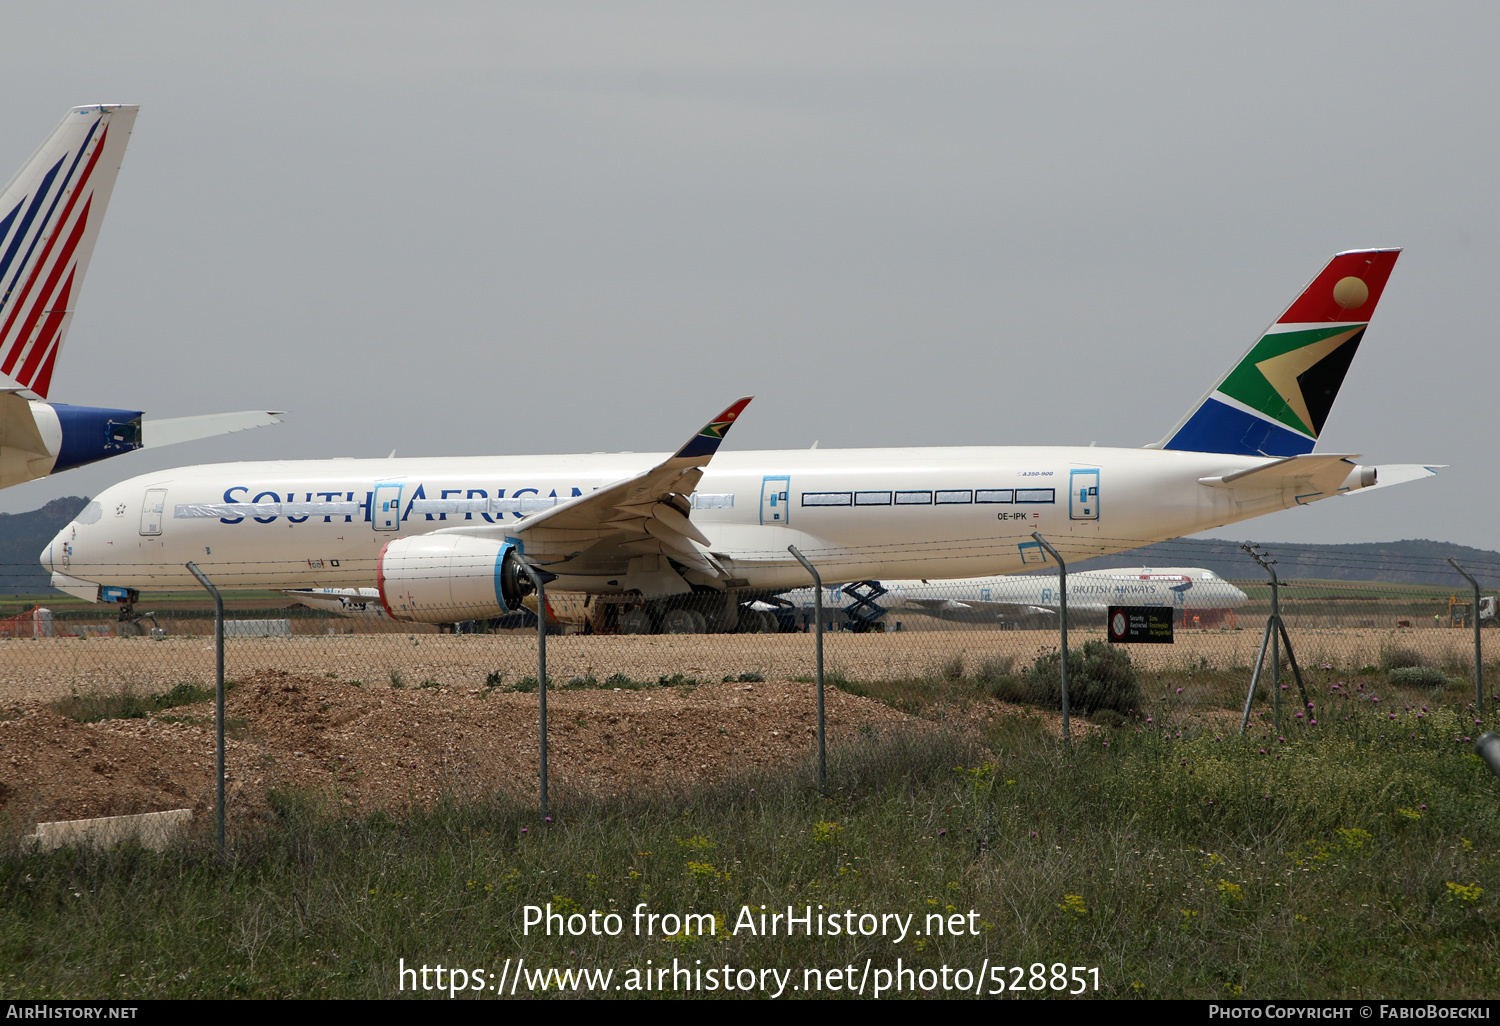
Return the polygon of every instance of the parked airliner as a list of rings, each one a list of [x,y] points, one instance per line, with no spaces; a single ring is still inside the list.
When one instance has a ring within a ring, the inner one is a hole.
[[[142,411],[73,406],[47,402],[57,358],[63,345],[138,109],[135,105],[94,105],[73,108],[0,194],[0,489],[138,449],[216,435],[279,422],[278,412],[252,411],[144,421]]]
[[[551,575],[556,591],[638,596],[657,627],[689,609],[709,628],[733,629],[745,599],[804,586],[808,576],[787,549],[793,544],[820,568],[825,582],[976,577],[1043,568],[1049,561],[1032,534],[1038,531],[1069,559],[1100,555],[1197,532],[1352,491],[1428,476],[1430,467],[1360,467],[1353,454],[1312,451],[1398,255],[1395,249],[1336,254],[1279,318],[1160,442],[1142,448],[982,447],[722,452],[721,442],[750,400],[738,400],[673,453],[296,461],[208,465],[147,474],[106,489],[40,555],[56,586],[86,598],[131,604],[141,589],[194,587],[186,562],[194,561],[223,588],[375,588],[386,613],[399,620],[438,623],[495,617],[515,608],[529,588],[528,564]]]
[[[858,624],[877,622],[886,614],[923,614],[947,621],[990,624],[1023,622],[1056,616],[1061,602],[1056,574],[938,580],[887,580],[824,587],[822,604],[826,614]],[[1170,607],[1177,611],[1239,608],[1249,599],[1241,589],[1204,568],[1160,568],[1138,567],[1075,572],[1067,575],[1067,599],[1070,611],[1101,613],[1113,605]],[[777,596],[776,601],[755,603],[762,612],[774,612],[777,604],[789,610],[811,610],[814,589],[802,588]]]

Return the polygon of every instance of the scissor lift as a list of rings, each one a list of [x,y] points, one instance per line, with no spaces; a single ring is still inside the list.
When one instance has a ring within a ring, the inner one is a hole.
[[[884,628],[880,622],[887,613],[887,609],[875,601],[888,592],[878,581],[869,580],[845,585],[842,590],[844,595],[852,597],[854,601],[843,610],[847,620],[848,629],[857,632],[867,632]]]

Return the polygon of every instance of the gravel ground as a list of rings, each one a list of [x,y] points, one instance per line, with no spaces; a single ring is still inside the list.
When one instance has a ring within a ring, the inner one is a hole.
[[[495,671],[508,682],[536,673],[536,637],[527,631],[491,636],[361,634],[226,639],[226,667],[230,679],[270,669],[374,685],[390,683],[393,670],[411,687],[429,680],[454,688],[479,686]],[[649,682],[675,673],[707,682],[754,672],[771,681],[813,676],[815,639],[807,635],[757,635],[567,636],[548,640],[549,677],[564,681],[579,675],[603,680],[614,673]],[[127,638],[0,640],[0,703],[61,698],[73,691],[133,684],[147,690],[164,690],[185,680],[212,681],[214,674],[213,642],[209,637]],[[827,668],[857,680],[933,674],[957,657],[971,673],[989,658],[1008,657],[1021,667],[1057,645],[1056,634],[1049,631],[958,630],[857,635],[839,632],[825,637]],[[1435,660],[1472,660],[1472,634],[1463,630],[1295,629],[1291,632],[1299,658],[1307,665],[1332,661],[1344,665],[1377,664],[1384,646],[1414,647]],[[1141,669],[1194,666],[1203,658],[1218,669],[1250,665],[1257,653],[1261,632],[1248,628],[1235,631],[1179,632],[1175,645],[1133,645],[1131,655]],[[1485,632],[1486,659],[1500,657],[1500,631]],[[1101,632],[1071,631],[1071,645],[1102,638]]]
[[[350,810],[398,809],[449,794],[479,794],[507,789],[534,794],[538,754],[538,696],[479,688],[371,689],[326,678],[270,671],[253,675],[231,690],[225,713],[234,735],[227,745],[231,817],[259,816],[271,788],[300,789]],[[549,694],[549,773],[552,791],[626,791],[683,778],[720,777],[734,770],[792,765],[815,751],[815,688],[801,683],[735,683],[632,691],[552,690]],[[8,832],[29,832],[35,822],[192,807],[200,817],[213,808],[213,703],[173,708],[150,718],[78,723],[35,701],[11,707],[0,722],[0,813]],[[829,689],[825,698],[831,739],[866,725],[879,729],[910,719],[878,703]]]
[[[537,696],[483,686],[487,675],[499,672],[508,684],[535,672],[535,635],[504,636],[350,635],[228,640],[229,718],[234,729],[229,748],[231,811],[242,819],[262,813],[269,788],[300,788],[352,809],[395,808],[453,793],[535,789]],[[805,634],[728,636],[566,637],[549,641],[549,675],[557,686],[579,676],[602,681],[615,672],[646,682],[678,673],[698,684],[635,690],[554,687],[549,696],[551,776],[555,790],[633,790],[681,777],[721,776],[739,768],[790,766],[813,751],[814,701],[813,673],[813,639]],[[49,706],[72,693],[133,688],[142,693],[164,691],[186,680],[213,681],[213,645],[207,637],[82,638],[0,641],[0,834],[28,833],[35,822],[191,807],[201,815],[211,808],[213,751],[211,704],[174,708],[152,718],[79,724]],[[986,659],[1009,656],[1020,667],[1057,643],[1048,631],[936,631],[827,637],[827,666],[858,680],[929,674],[959,658],[970,673]],[[1365,630],[1293,631],[1300,658],[1307,665],[1335,657],[1344,665],[1378,662],[1383,646],[1417,647],[1431,658],[1471,658],[1472,635],[1462,631]],[[1136,646],[1131,653],[1140,669],[1191,666],[1203,659],[1218,667],[1248,666],[1257,653],[1258,630],[1182,632],[1173,646]],[[880,728],[912,720],[879,703],[829,689],[827,699],[831,742],[864,725]],[[962,715],[970,719],[1021,712],[997,702],[977,702]],[[744,674],[759,674],[761,682],[738,682]],[[1100,635],[1079,631],[1075,644]],[[406,687],[391,687],[394,672]]]

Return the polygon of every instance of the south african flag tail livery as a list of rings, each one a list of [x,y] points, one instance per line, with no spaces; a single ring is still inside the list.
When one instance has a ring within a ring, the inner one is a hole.
[[[378,605],[386,617],[407,622],[451,623],[508,616],[525,600],[529,565],[548,574],[547,593],[587,596],[594,630],[665,633],[775,629],[760,600],[806,586],[807,572],[795,552],[815,563],[825,585],[864,581],[962,580],[1046,568],[1053,549],[1071,560],[1117,552],[1316,502],[1431,476],[1431,466],[1362,466],[1356,453],[1315,450],[1320,432],[1398,254],[1391,249],[1340,253],[1161,443],[1145,448],[1052,445],[746,450],[722,444],[750,401],[739,398],[669,453],[612,453],[232,463],[149,473],[104,490],[40,555],[56,587],[88,600],[134,604],[142,590],[191,587],[190,560],[216,580]]]
[[[1290,457],[1311,453],[1399,255],[1400,249],[1349,250],[1335,255],[1270,328],[1154,448],[1259,456]]]

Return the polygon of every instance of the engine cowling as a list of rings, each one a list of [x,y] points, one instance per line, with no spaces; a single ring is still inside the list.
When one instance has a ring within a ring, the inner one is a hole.
[[[382,605],[393,619],[410,622],[450,623],[499,617],[520,608],[521,600],[535,589],[514,543],[467,536],[438,534],[395,539],[384,546],[377,561],[377,584]]]
[[[48,404],[55,414],[61,429],[61,444],[52,472],[56,473],[141,448],[141,424],[143,413],[139,411]]]

